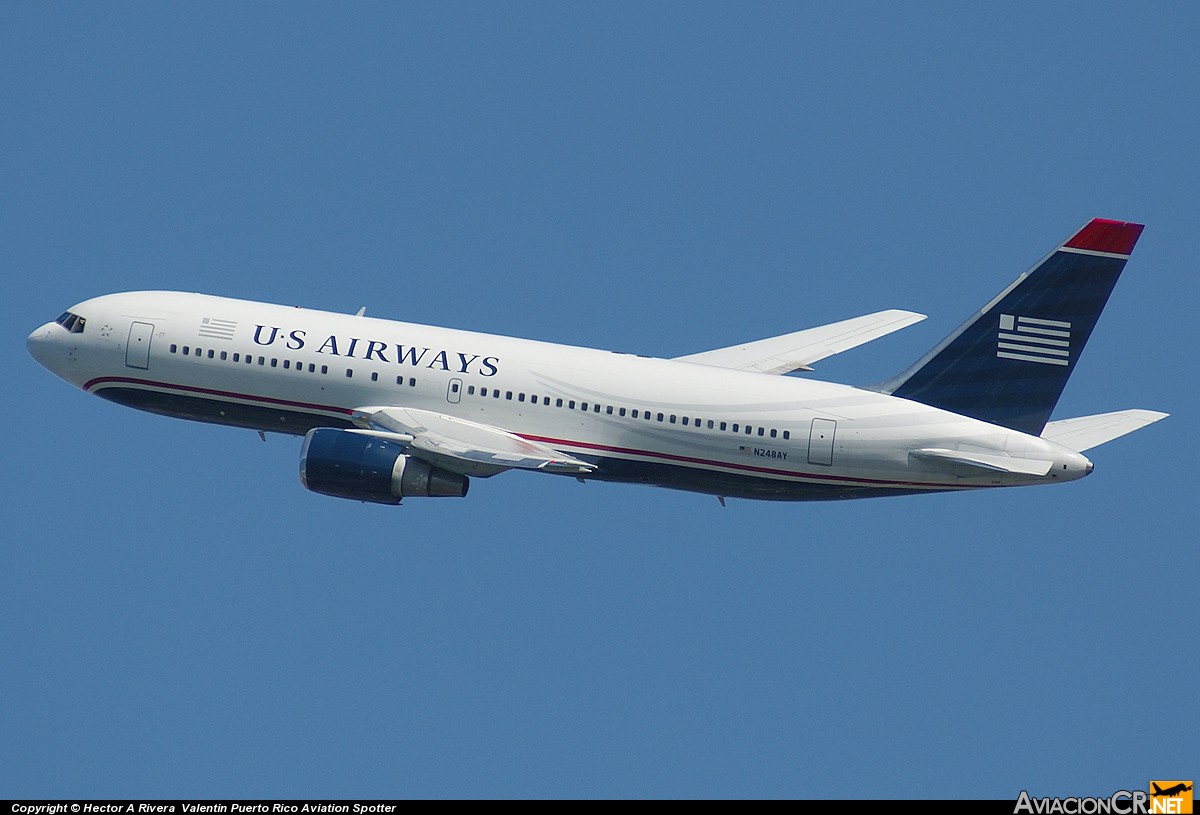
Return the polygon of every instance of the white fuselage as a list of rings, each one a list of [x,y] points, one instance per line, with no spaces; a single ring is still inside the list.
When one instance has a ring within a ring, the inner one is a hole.
[[[87,326],[77,333],[51,322],[29,335],[29,350],[40,363],[71,384],[117,402],[163,414],[267,431],[302,434],[314,426],[349,427],[351,411],[363,405],[392,405],[432,411],[497,427],[598,464],[588,478],[656,484],[725,496],[804,500],[1057,482],[1076,479],[1091,471],[1087,458],[1052,442],[918,403],[848,386],[473,332],[187,293],[137,292],[97,297],[72,308]],[[912,451],[932,448],[1055,462],[1044,476],[987,470],[916,457]]]

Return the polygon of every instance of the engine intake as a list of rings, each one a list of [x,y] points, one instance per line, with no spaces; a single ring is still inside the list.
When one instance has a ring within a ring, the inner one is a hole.
[[[305,489],[334,497],[396,505],[404,497],[464,497],[469,489],[468,477],[438,468],[405,453],[402,446],[392,441],[368,434],[330,428],[313,428],[305,437],[300,460],[300,477]]]

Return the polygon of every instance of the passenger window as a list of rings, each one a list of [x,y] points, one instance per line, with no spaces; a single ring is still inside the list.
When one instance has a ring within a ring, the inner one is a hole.
[[[786,430],[784,430],[782,436],[782,438],[786,440],[790,439],[790,431]]]
[[[321,374],[328,374],[328,366],[326,365],[322,365],[321,368]]]
[[[574,400],[569,400],[568,403],[568,408],[572,410],[574,410],[576,406],[576,404]]]
[[[550,397],[543,397],[543,405],[546,406],[550,406],[551,402]]]
[[[169,348],[170,353],[172,354],[176,354],[177,352],[177,345],[175,344],[171,344]]]
[[[752,431],[752,427],[748,425],[746,426],[745,427],[745,432],[747,435],[751,435]]]
[[[286,369],[290,369],[290,360],[285,359],[283,363],[283,367]]]
[[[190,354],[190,347],[185,345],[182,352],[184,356],[186,356]]]
[[[559,408],[563,408],[563,399],[561,398],[556,398],[556,401],[555,406]]]
[[[733,423],[731,427],[731,431],[735,433],[739,432],[739,424],[737,423]]]
[[[589,408],[589,406],[587,402],[582,402],[581,405],[581,409],[583,412],[587,412]]]
[[[232,356],[232,361],[236,363],[240,362],[240,353],[238,352],[234,352]]]
[[[266,362],[265,357],[259,355],[258,360],[258,365],[261,366],[265,366]]]
[[[719,425],[719,430],[724,432],[727,428],[727,424],[725,421],[721,421]]]
[[[347,368],[346,371],[346,377],[348,378],[352,378],[353,374],[353,369]]]
[[[636,419],[639,418],[639,409],[633,409],[631,413],[632,418]]]
[[[278,363],[278,359],[273,357],[270,361],[270,367],[274,368],[277,367]]]
[[[510,400],[511,401],[513,397],[513,392],[511,391],[507,391],[505,396],[506,400]]]
[[[473,385],[469,385],[468,388],[468,392],[467,390],[468,395],[474,395],[476,391],[475,386]]]
[[[661,422],[664,421],[664,414],[660,412],[660,413],[657,414],[657,421]]]
[[[378,373],[376,372],[372,372],[371,375],[371,381],[375,382],[378,381]],[[456,385],[456,389],[457,391],[457,387]]]
[[[227,359],[227,352],[225,351],[221,351],[220,354],[220,360],[222,361],[226,361]]]
[[[777,434],[777,430],[773,428],[772,427],[769,434],[771,438],[776,438]]]
[[[620,407],[618,413],[619,416],[622,417],[626,416],[626,408],[624,407]]]
[[[601,407],[598,403],[593,406],[593,412],[598,413],[600,413],[601,409]]]
[[[311,373],[315,373],[316,368],[314,363],[309,363],[308,368],[308,372]]]
[[[760,427],[757,428],[757,435],[761,437],[762,436],[764,435],[764,428],[760,426]]]
[[[529,398],[530,403],[534,404],[536,405],[538,401],[538,397],[535,395],[531,395]]]
[[[614,411],[613,407],[611,405],[606,407],[606,414],[608,415],[612,415]]]
[[[201,348],[198,347],[194,349],[194,355],[198,357],[202,356],[202,352],[203,353]]]
[[[707,428],[710,429],[714,429],[714,421],[712,420],[708,420],[707,423]]]

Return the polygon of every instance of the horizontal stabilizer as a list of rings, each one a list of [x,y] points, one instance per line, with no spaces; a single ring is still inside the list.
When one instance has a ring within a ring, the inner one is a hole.
[[[1052,461],[1011,457],[1005,455],[936,448],[925,448],[910,451],[910,456],[929,462],[972,467],[988,471],[1043,476],[1047,474],[1053,465]]]
[[[878,338],[925,319],[925,315],[902,310],[892,309],[748,343],[675,358],[680,361],[716,367],[780,375],[799,370],[809,370],[812,363]]]
[[[1155,411],[1132,409],[1049,422],[1040,436],[1077,452],[1082,452],[1132,432],[1167,417],[1169,414]]]
[[[425,410],[397,407],[364,407],[353,411],[353,421],[368,432],[381,433],[407,446],[409,453],[445,469],[467,475],[486,476],[508,469],[533,469],[562,473],[587,473],[595,469],[595,465],[574,458],[542,444],[530,441],[500,428]]]

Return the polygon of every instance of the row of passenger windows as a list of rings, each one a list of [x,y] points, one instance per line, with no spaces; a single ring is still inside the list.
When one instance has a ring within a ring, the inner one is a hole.
[[[790,431],[721,420],[705,419],[640,409],[600,404],[546,396],[528,395],[522,392],[469,385],[466,394],[518,402],[595,413],[700,428],[764,437],[790,439]],[[195,347],[170,344],[169,353],[252,365],[293,370],[311,373],[329,374],[329,366],[275,358]],[[396,376],[396,385],[416,387],[416,378]],[[349,378],[353,377],[354,369],[346,368],[345,375]],[[379,373],[371,372],[371,381],[378,381]]]
[[[255,364],[266,367],[289,369],[299,372],[318,373],[325,375],[329,374],[329,366],[325,364],[318,366],[313,363],[305,363],[288,359],[270,358],[237,352],[206,350],[185,345],[181,347],[172,343],[169,347],[170,353],[186,356],[205,357],[211,360],[229,361],[236,363]],[[416,387],[416,378],[400,376],[396,377],[396,385]],[[352,368],[347,368],[344,375],[349,379],[355,374]],[[370,377],[373,382],[379,380],[379,372],[371,372]]]
[[[790,431],[746,424],[638,409],[567,399],[533,395],[494,388],[468,385],[467,394],[532,404],[588,412],[701,428],[774,438],[790,439]]]

